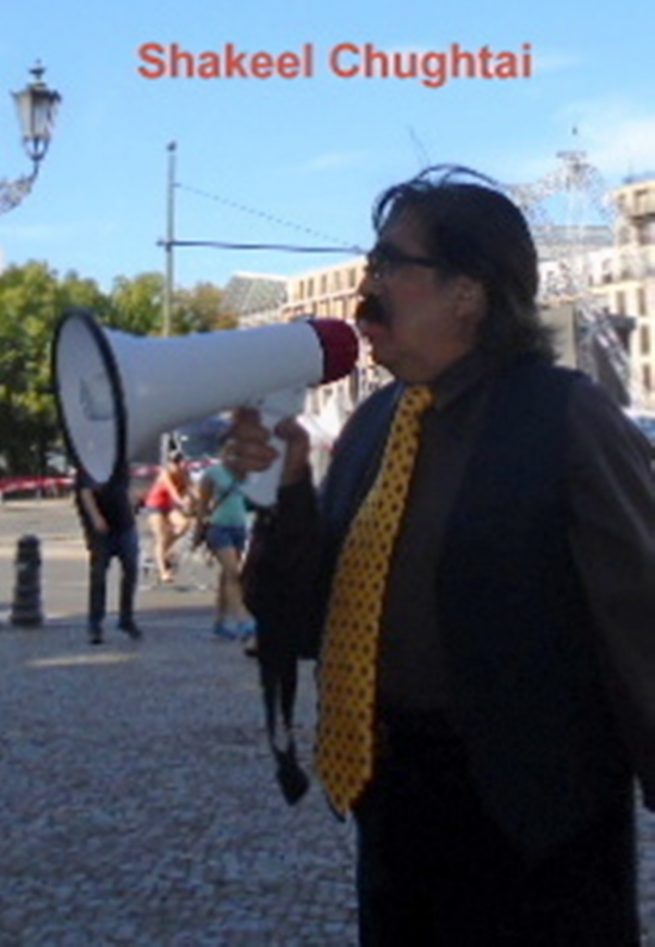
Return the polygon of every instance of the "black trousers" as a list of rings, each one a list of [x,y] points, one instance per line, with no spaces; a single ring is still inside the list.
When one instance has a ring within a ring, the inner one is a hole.
[[[138,580],[138,539],[136,527],[118,533],[94,534],[88,541],[90,557],[89,562],[89,622],[91,626],[99,627],[104,617],[106,610],[106,595],[107,573],[112,558],[117,557],[121,566],[121,575],[119,595],[119,622],[130,621],[133,616],[135,594]]]
[[[387,718],[378,773],[357,809],[358,843],[358,889],[360,912],[360,942],[363,947],[617,947],[638,947],[635,838],[632,785],[621,786],[600,819],[585,831],[541,861],[533,864],[516,849],[482,808],[467,773],[465,750],[440,716]]]

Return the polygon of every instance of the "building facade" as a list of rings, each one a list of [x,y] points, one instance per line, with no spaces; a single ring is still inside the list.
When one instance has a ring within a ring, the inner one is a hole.
[[[614,313],[635,318],[636,326],[630,337],[630,359],[635,378],[640,382],[645,406],[655,410],[655,176],[633,180],[617,189],[613,194],[617,210],[617,218],[614,247],[592,254],[589,283],[590,291],[600,304]]]
[[[592,310],[599,314],[610,314],[618,324],[630,324],[631,330],[624,339],[628,352],[632,391],[635,402],[647,410],[655,410],[655,177],[649,176],[626,183],[612,193],[616,217],[611,239],[603,246],[572,246],[567,254],[561,246],[557,252],[544,253],[540,266],[541,302],[547,311],[569,304]]]
[[[312,315],[319,318],[333,317],[352,321],[357,301],[357,289],[363,278],[366,258],[359,256],[340,263],[307,272],[298,276],[290,277],[287,284],[287,301],[282,313],[285,322],[305,315]]]

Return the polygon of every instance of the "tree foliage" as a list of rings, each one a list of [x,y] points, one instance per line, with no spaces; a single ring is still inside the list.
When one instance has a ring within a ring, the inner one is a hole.
[[[0,274],[0,473],[19,474],[45,474],[50,453],[61,448],[61,434],[58,427],[51,377],[51,346],[56,325],[64,310],[73,307],[90,308],[105,326],[141,335],[161,334],[164,279],[160,273],[145,273],[132,278],[116,276],[109,293],[103,292],[96,282],[71,271],[61,277],[44,262],[30,262],[22,266],[11,266]],[[195,288],[177,291],[173,300],[172,330],[177,334],[233,327],[236,321],[221,315],[221,290],[212,284],[200,283]]]
[[[176,292],[173,307],[173,331],[177,334],[186,334],[192,332],[203,332],[234,328],[238,325],[235,317],[224,312],[222,304],[222,291],[213,284],[205,282],[199,282],[191,289],[181,289]]]
[[[153,272],[139,275],[131,279],[120,275],[114,279],[110,295],[111,309],[106,321],[108,326],[139,335],[154,335],[161,332],[164,289],[164,277],[159,273]]]

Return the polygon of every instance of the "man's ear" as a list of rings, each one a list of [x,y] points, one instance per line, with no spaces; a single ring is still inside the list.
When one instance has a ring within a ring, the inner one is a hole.
[[[468,321],[476,326],[485,316],[487,307],[487,300],[485,288],[481,282],[465,275],[459,275],[457,279],[457,301],[459,317]]]

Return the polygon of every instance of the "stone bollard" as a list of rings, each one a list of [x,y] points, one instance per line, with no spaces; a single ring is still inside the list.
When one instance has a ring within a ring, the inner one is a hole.
[[[41,606],[41,588],[40,579],[41,565],[40,542],[37,536],[31,535],[23,535],[18,541],[15,561],[16,565],[16,581],[10,621],[12,625],[21,626],[37,626],[43,624],[43,616]]]

